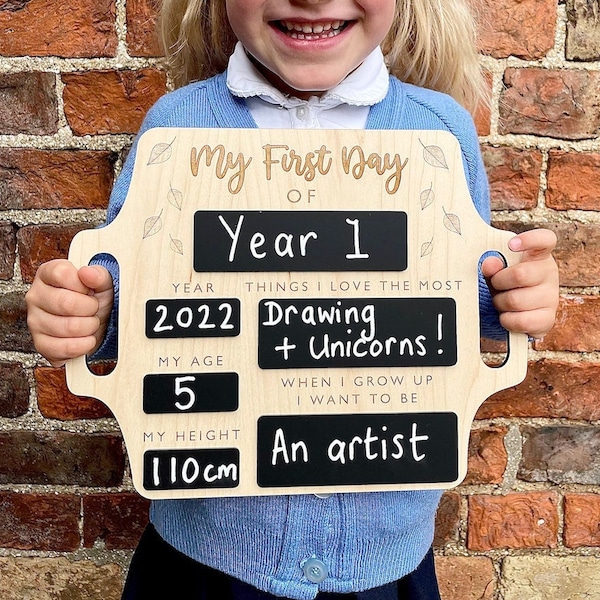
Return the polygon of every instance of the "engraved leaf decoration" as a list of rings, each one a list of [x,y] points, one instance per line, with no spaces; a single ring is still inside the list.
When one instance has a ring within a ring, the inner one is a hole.
[[[183,255],[183,245],[180,239],[174,239],[169,233],[170,241],[170,249],[174,252]]]
[[[451,213],[447,213],[444,208],[444,217],[443,222],[445,227],[450,231],[461,235],[461,226],[459,217],[455,214]]]
[[[145,222],[144,225],[143,240],[154,235],[160,231],[162,227],[162,221],[161,217],[162,213],[162,209],[159,214],[154,216],[148,217]]]
[[[431,145],[425,146],[421,140],[419,140],[423,148],[423,155],[425,162],[437,168],[441,168],[448,169],[448,167],[443,150],[439,146],[435,145]]]
[[[433,239],[430,241],[422,244],[421,248],[421,252],[420,256],[421,258],[426,256],[432,253],[433,249]]]
[[[421,209],[423,210],[429,206],[434,202],[435,198],[435,194],[432,188],[432,183],[429,188],[422,191],[420,195],[420,201]]]
[[[175,138],[169,143],[159,143],[154,146],[151,152],[147,165],[152,165],[164,163],[170,159],[172,154],[172,146],[176,138]]]
[[[179,210],[181,210],[183,201],[183,196],[182,192],[170,186],[170,189],[167,195],[168,202],[173,206]]]

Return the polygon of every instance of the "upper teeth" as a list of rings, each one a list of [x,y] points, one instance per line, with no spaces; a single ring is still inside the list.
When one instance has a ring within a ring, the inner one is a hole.
[[[309,34],[321,34],[321,33],[339,29],[344,22],[339,20],[338,20],[327,23],[319,23],[317,24],[282,21],[282,24],[288,31]]]

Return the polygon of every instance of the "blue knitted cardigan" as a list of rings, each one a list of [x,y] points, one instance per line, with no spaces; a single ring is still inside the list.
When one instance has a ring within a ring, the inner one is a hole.
[[[441,493],[437,491],[341,493],[325,498],[308,495],[154,501],[151,510],[151,521],[164,539],[186,555],[273,594],[300,600],[313,599],[319,591],[346,593],[377,587],[406,575],[417,567],[432,543],[435,514]],[[469,114],[447,95],[405,84],[391,76],[389,91],[385,99],[371,108],[366,127],[370,129],[420,129],[449,131],[459,139],[469,191],[480,215],[489,222],[489,192],[476,132]],[[148,113],[139,134],[153,127],[256,128],[255,123],[243,100],[231,95],[226,86],[226,73],[207,80],[189,85],[162,97]],[[124,202],[131,179],[136,151],[135,142],[111,194],[107,222],[114,220]],[[499,337],[503,334],[485,282],[480,280],[482,334],[488,337]],[[312,556],[327,564],[328,576],[321,584],[312,583],[303,575],[302,564]],[[102,355],[114,355],[116,348],[116,329],[113,318],[102,348]],[[115,310],[118,310],[118,276],[108,257],[102,256],[98,262],[107,266],[115,278]]]

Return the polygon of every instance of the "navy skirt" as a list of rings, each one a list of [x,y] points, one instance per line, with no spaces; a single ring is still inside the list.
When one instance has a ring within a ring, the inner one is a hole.
[[[201,564],[176,550],[161,538],[152,525],[148,525],[143,535],[132,559],[121,600],[178,600],[179,598],[187,600],[275,600],[280,597],[259,590],[243,582],[221,572]],[[440,600],[432,550],[430,550],[416,570],[398,581],[366,591],[349,594],[318,593],[317,600]]]

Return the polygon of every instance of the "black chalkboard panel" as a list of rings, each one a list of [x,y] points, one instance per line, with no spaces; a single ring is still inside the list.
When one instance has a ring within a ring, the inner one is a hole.
[[[196,211],[194,218],[194,271],[199,272],[349,271],[404,271],[407,267],[407,214],[401,211]]]
[[[237,373],[179,373],[175,374],[149,374],[143,377],[143,409],[146,414],[168,414],[214,412],[228,412],[237,410],[239,403],[239,378]]]
[[[263,487],[413,483],[437,483],[454,481],[458,476],[458,416],[451,412],[438,413],[284,416],[263,416],[258,421],[258,486]]]
[[[143,485],[146,490],[204,489],[211,488],[233,488],[239,486],[239,451],[235,448],[219,449],[158,450],[145,451],[143,462],[144,466]]]
[[[193,299],[151,299],[146,302],[145,337],[152,338],[225,337],[237,336],[240,332],[240,300],[235,298],[217,299]]]
[[[259,304],[259,337],[258,346],[259,366],[263,369],[334,367],[369,367],[452,366],[457,360],[456,325],[456,304],[453,298],[414,298],[320,299],[262,299]]]

